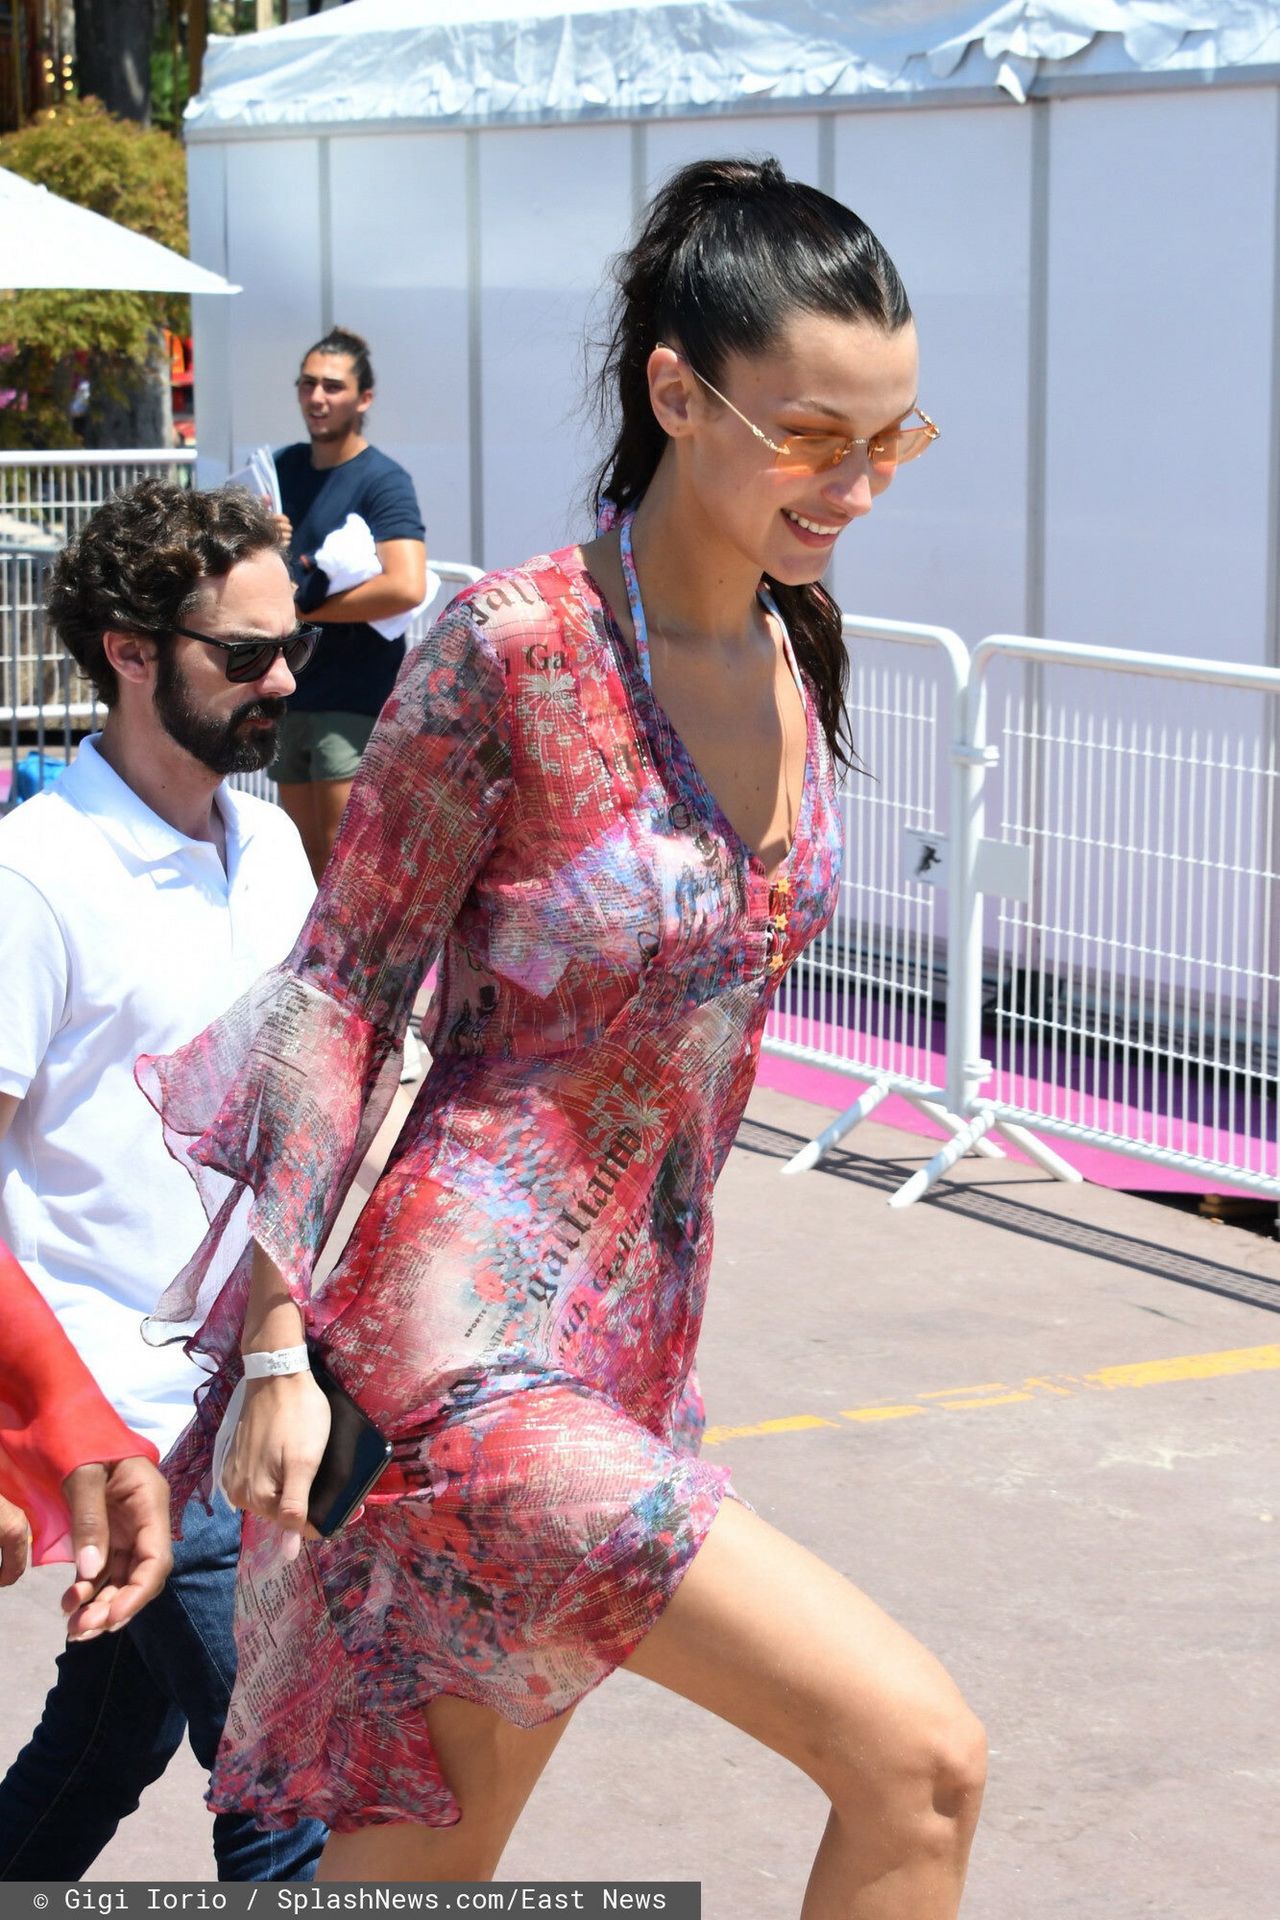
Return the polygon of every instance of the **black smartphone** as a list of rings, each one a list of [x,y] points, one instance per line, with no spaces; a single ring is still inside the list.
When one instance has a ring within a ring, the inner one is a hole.
[[[350,1519],[390,1461],[392,1445],[324,1366],[314,1348],[309,1356],[312,1374],[329,1403],[331,1418],[329,1437],[309,1495],[308,1520],[322,1537],[331,1537]]]

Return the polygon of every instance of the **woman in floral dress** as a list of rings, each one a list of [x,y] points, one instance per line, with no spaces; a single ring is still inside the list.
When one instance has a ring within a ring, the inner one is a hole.
[[[598,491],[614,523],[596,539],[488,576],[457,599],[407,663],[368,749],[318,901],[291,957],[195,1042],[139,1072],[206,1198],[212,1229],[156,1317],[188,1326],[214,1377],[170,1464],[177,1500],[207,1481],[212,1443],[246,1354],[283,1353],[308,1339],[394,1445],[393,1462],[360,1516],[331,1541],[302,1540],[308,1489],[327,1434],[328,1406],[307,1369],[250,1381],[224,1481],[246,1516],[237,1626],[241,1668],[211,1795],[275,1825],[317,1814],[332,1827],[324,1879],[487,1877],[575,1702],[621,1663],[701,1703],[793,1760],[827,1792],[832,1810],[802,1909],[808,1920],[939,1920],[956,1912],[982,1785],[981,1730],[937,1662],[842,1578],[768,1527],[688,1445],[681,1420],[711,1257],[711,1189],[738,1130],[776,984],[833,910],[841,854],[834,770],[843,752],[845,660],[836,607],[818,584],[838,538],[937,431],[917,410],[916,332],[896,269],[860,219],[770,163],[700,162],[669,181],[620,267],[616,328],[603,378],[617,427]],[[442,948],[428,1076],[337,1268],[313,1290],[311,1265],[396,1089],[404,1028],[424,975]]]

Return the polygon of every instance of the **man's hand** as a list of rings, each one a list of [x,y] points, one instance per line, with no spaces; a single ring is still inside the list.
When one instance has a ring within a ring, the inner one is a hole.
[[[272,512],[269,517],[281,545],[287,547],[292,537],[293,528],[289,517],[285,514]]]
[[[0,1587],[12,1586],[21,1578],[27,1567],[29,1550],[29,1527],[25,1512],[0,1496]]]
[[[147,1458],[134,1457],[111,1463],[83,1465],[68,1475],[62,1486],[70,1511],[77,1578],[61,1599],[71,1641],[88,1640],[123,1626],[160,1592],[171,1569],[168,1484]]]

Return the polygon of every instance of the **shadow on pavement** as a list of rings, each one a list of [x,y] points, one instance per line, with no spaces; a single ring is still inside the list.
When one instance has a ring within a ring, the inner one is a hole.
[[[950,1212],[1085,1256],[1103,1260],[1268,1311],[1280,1312],[1280,1280],[1208,1260],[1073,1218],[1048,1214],[1041,1208],[1015,1200],[984,1185],[941,1185],[915,1204]],[[911,1169],[902,1163],[873,1159],[839,1148],[826,1155],[815,1172],[887,1193],[896,1192]],[[735,1144],[742,1151],[784,1161],[805,1144],[805,1137],[750,1118],[743,1121]]]

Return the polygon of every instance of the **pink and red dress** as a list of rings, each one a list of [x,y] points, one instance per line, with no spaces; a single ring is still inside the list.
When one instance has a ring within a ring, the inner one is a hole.
[[[213,1224],[200,1252],[165,1296],[156,1319],[184,1325],[215,1374],[169,1463],[177,1507],[206,1481],[212,1442],[235,1380],[253,1233],[278,1265],[334,1372],[394,1442],[393,1462],[359,1522],[283,1564],[273,1529],[247,1515],[237,1610],[239,1675],[209,1798],[284,1827],[305,1811],[339,1830],[398,1820],[446,1826],[460,1817],[427,1735],[426,1703],[451,1693],[531,1726],[568,1708],[627,1657],[664,1609],[729,1490],[727,1471],[699,1461],[682,1426],[712,1250],[711,1190],[740,1124],[776,982],[833,911],[841,838],[832,761],[808,691],[806,772],[793,846],[770,877],[718,807],[649,690],[642,610],[630,566],[638,660],[627,647],[576,548],[489,576],[459,597],[407,661],[368,748],[318,900],[290,958],[181,1052],[140,1063],[139,1076],[202,1191]],[[419,986],[440,951],[427,1077],[339,1265],[314,1291],[311,1266],[397,1087],[404,1030]]]

